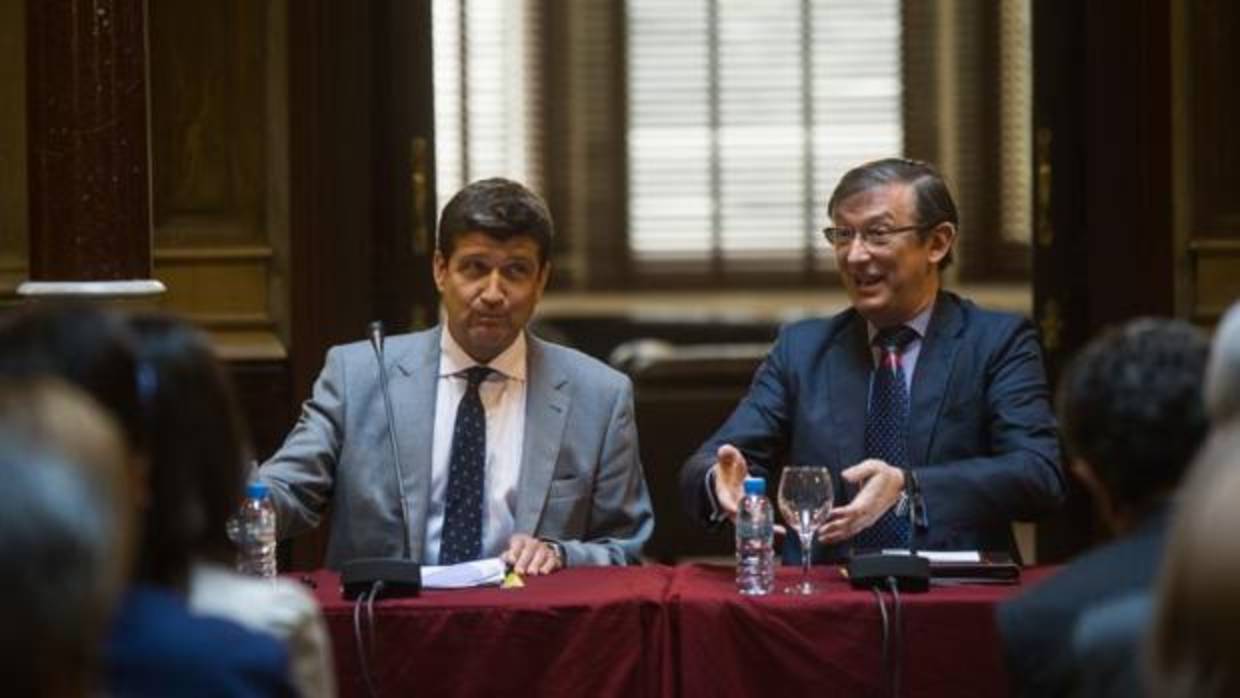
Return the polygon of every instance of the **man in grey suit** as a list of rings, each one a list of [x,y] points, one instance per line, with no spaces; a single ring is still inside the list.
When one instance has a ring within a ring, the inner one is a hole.
[[[566,566],[627,564],[636,561],[653,528],[653,515],[638,456],[631,383],[625,376],[578,352],[536,338],[524,330],[548,282],[552,221],[543,200],[516,182],[495,178],[472,183],[452,198],[441,216],[433,273],[441,298],[443,323],[433,329],[389,338],[384,351],[399,462],[395,462],[375,351],[364,341],[332,348],[311,396],[284,446],[258,472],[270,486],[282,538],[316,527],[330,502],[332,522],[326,562],[330,568],[364,557],[406,557],[428,564],[445,564],[501,555],[518,573],[545,574]]]

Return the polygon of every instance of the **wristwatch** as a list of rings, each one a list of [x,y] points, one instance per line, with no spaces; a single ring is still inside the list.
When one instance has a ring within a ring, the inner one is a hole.
[[[560,568],[566,567],[566,552],[563,545],[557,541],[549,539],[540,539],[549,546]]]
[[[913,519],[919,523],[924,523],[924,505],[919,481],[915,472],[911,469],[903,469],[905,486],[897,506],[897,513],[903,517],[909,514],[908,508],[913,507]]]

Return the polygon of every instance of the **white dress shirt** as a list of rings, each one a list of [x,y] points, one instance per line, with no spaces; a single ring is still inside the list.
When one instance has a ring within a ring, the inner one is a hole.
[[[486,416],[486,440],[482,557],[494,557],[505,551],[514,529],[517,489],[519,479],[525,422],[527,347],[525,335],[521,333],[509,347],[486,366],[494,370],[480,386],[480,397]],[[438,565],[445,510],[452,441],[458,407],[467,387],[465,371],[478,364],[459,346],[446,326],[441,333],[441,354],[436,395],[430,498],[424,550],[424,562]]]

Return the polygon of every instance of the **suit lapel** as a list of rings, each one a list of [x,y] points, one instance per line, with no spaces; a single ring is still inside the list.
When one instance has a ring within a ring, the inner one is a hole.
[[[422,558],[429,504],[436,402],[440,356],[441,328],[411,336],[411,346],[402,354],[389,359],[389,375],[394,417],[398,427],[397,434],[401,458],[403,488],[408,501],[409,526],[411,539],[411,556],[415,561]]]
[[[514,525],[517,533],[534,534],[542,514],[560,449],[571,400],[566,391],[568,379],[548,358],[544,342],[527,333],[527,385],[524,436],[517,495],[517,507]]]
[[[864,435],[869,376],[872,370],[872,356],[869,350],[865,323],[858,314],[854,313],[837,335],[828,354],[828,396],[838,451],[839,467],[842,470],[858,463],[864,458]]]
[[[910,395],[909,446],[910,467],[922,466],[927,462],[928,452],[960,345],[960,334],[963,329],[963,314],[951,294],[940,293],[918,356]]]

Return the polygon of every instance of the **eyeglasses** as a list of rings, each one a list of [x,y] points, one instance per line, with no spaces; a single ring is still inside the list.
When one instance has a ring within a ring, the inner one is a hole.
[[[826,227],[822,231],[828,242],[838,249],[844,249],[849,247],[855,239],[859,237],[863,245],[870,249],[880,249],[888,246],[897,235],[910,232],[920,232],[933,228],[936,224],[929,225],[911,225],[892,228],[877,226],[859,229],[848,227]]]

